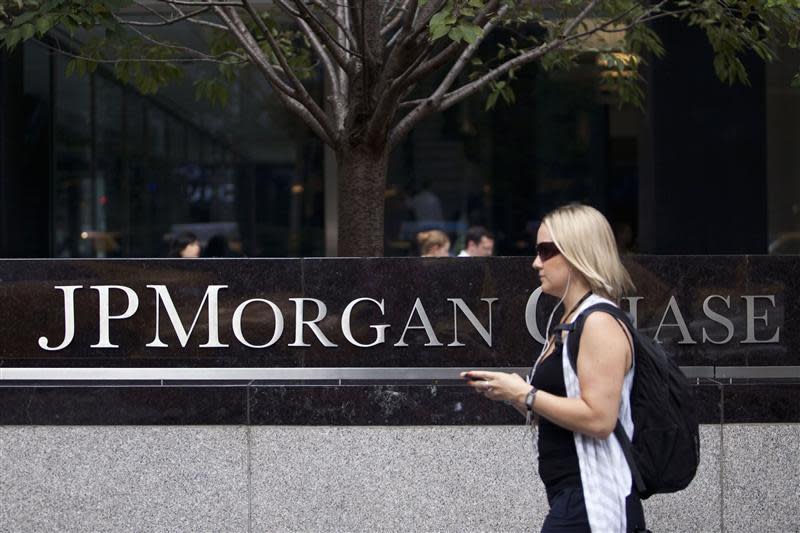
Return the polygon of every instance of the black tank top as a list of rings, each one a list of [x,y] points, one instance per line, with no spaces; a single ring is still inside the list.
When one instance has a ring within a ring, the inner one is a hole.
[[[570,488],[581,487],[579,464],[575,446],[573,433],[549,421],[543,417],[539,417],[538,448],[539,474],[544,484],[549,498],[563,488]],[[554,352],[546,357],[538,366],[532,380],[533,386],[540,390],[562,397],[567,397],[562,365],[562,356],[559,344]]]

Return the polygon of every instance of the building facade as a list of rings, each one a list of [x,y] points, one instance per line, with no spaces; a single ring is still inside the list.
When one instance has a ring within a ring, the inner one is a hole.
[[[657,28],[669,53],[646,66],[647,98],[645,108],[621,107],[598,87],[604,71],[591,61],[567,73],[547,74],[535,65],[523,70],[514,85],[518,103],[485,112],[482,94],[421,124],[392,156],[386,192],[385,249],[388,256],[415,255],[414,234],[423,227],[442,227],[459,246],[468,225],[488,226],[497,235],[496,252],[503,255],[529,255],[539,218],[551,208],[569,201],[589,202],[608,214],[624,251],[648,253],[792,253],[800,251],[800,167],[795,148],[800,92],[789,85],[799,63],[797,54],[783,49],[778,62],[767,65],[753,58],[746,61],[751,86],[727,86],[714,77],[711,51],[703,35],[664,21]],[[170,238],[183,229],[193,230],[204,243],[212,234],[225,234],[236,253],[252,257],[335,256],[336,207],[330,196],[337,180],[333,155],[281,107],[257,77],[245,75],[231,88],[230,103],[223,108],[195,99],[193,84],[202,71],[154,96],[144,96],[117,81],[103,65],[89,76],[66,75],[68,58],[46,43],[30,42],[0,61],[0,98],[4,111],[0,125],[1,254],[6,257],[163,257]],[[324,92],[320,79],[313,90]]]

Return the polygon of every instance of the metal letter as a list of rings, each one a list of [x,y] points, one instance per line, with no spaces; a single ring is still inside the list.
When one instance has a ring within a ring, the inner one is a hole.
[[[385,313],[384,308],[384,300],[379,301],[369,298],[359,298],[349,303],[345,309],[342,316],[342,330],[344,335],[349,342],[358,347],[367,348],[372,347],[385,342],[385,330],[391,326],[387,324],[369,326],[377,331],[377,337],[375,341],[369,344],[364,344],[360,343],[353,337],[350,324],[350,319],[353,308],[360,302],[367,301],[374,303],[379,307],[382,315]]]
[[[398,347],[405,347],[409,345],[404,342],[404,336],[409,329],[424,329],[428,337],[429,341],[425,346],[444,346],[438,340],[419,297],[417,298],[406,325],[403,331],[400,340],[393,346]],[[411,326],[409,325],[414,316],[415,313],[419,314],[423,325],[417,326]]]
[[[730,310],[730,297],[728,296],[724,297],[719,295],[711,295],[704,300],[703,306],[703,310],[706,316],[713,321],[724,326],[729,334],[721,341],[715,341],[707,335],[705,327],[702,328],[702,342],[704,343],[709,342],[715,344],[726,344],[733,338],[734,332],[734,326],[732,321],[724,316],[710,309],[710,301],[715,298],[723,300],[728,308]]]
[[[98,291],[99,301],[99,340],[97,344],[91,345],[92,348],[118,348],[119,346],[110,342],[110,319],[125,319],[131,317],[135,313],[138,308],[139,302],[138,296],[133,290],[126,286],[106,285],[89,287]],[[127,295],[128,301],[128,305],[126,311],[121,315],[110,316],[110,289],[122,290]]]
[[[75,325],[74,292],[78,289],[83,288],[82,284],[81,286],[55,286],[54,288],[63,291],[64,295],[64,315],[65,333],[63,342],[58,347],[48,347],[48,338],[43,336],[38,339],[38,344],[42,349],[50,351],[55,351],[63,349],[71,343],[74,337]]]
[[[775,299],[774,295],[750,295],[752,296],[741,296],[746,302],[747,313],[746,314],[747,320],[746,327],[747,335],[745,340],[741,341],[741,344],[772,343],[778,343],[779,339],[780,327],[778,326],[773,336],[768,340],[759,340],[755,339],[755,320],[762,320],[765,326],[768,325],[768,315],[766,311],[761,316],[755,316],[755,298],[763,298],[768,299],[774,308],[775,306]]]
[[[325,336],[316,323],[320,321],[326,316],[327,308],[324,302],[313,298],[290,298],[290,301],[294,301],[296,306],[295,329],[295,342],[287,345],[291,347],[308,347],[310,344],[305,343],[303,337],[303,325],[308,325],[319,341],[326,347],[338,347]],[[308,301],[316,303],[318,310],[317,318],[310,321],[303,320],[304,301]]]
[[[693,340],[690,335],[684,319],[678,306],[675,296],[671,296],[667,307],[663,315],[656,332],[654,338],[657,342],[661,342],[658,338],[660,331],[663,326],[676,326],[680,329],[683,339],[677,344],[696,344],[696,341]],[[665,324],[664,321],[671,309],[677,320],[677,323],[673,324]]]
[[[525,313],[525,319],[527,328],[531,336],[540,344],[545,344],[546,340],[538,328],[536,313],[539,299],[542,293],[542,287],[537,287],[532,293],[527,302]]]
[[[634,328],[638,328],[638,301],[645,299],[640,296],[634,296],[632,297],[623,297],[622,300],[628,300],[629,304],[629,313],[631,316]]]
[[[483,326],[472,311],[469,308],[461,298],[448,298],[448,301],[453,302],[454,312],[454,341],[447,346],[455,347],[464,346],[466,345],[458,341],[457,332],[458,316],[457,312],[459,308],[478,332],[489,347],[492,347],[492,303],[499,298],[481,298],[481,301],[487,302],[489,307],[489,327],[488,332]]]
[[[146,285],[156,291],[156,312],[155,339],[145,346],[150,347],[157,347],[164,348],[169,346],[162,342],[159,336],[160,328],[160,302],[163,301],[166,311],[182,347],[185,347],[201,313],[206,300],[208,300],[208,316],[209,334],[207,343],[198,347],[205,348],[219,348],[228,347],[228,344],[220,344],[218,333],[218,292],[228,287],[224,285],[211,285],[207,289],[188,332],[185,330],[168,290],[165,285]]]
[[[232,319],[232,327],[234,334],[239,341],[244,345],[251,348],[266,348],[274,344],[282,335],[284,328],[284,319],[282,314],[277,305],[270,301],[265,299],[251,299],[241,303],[235,310]],[[273,336],[268,343],[261,345],[254,345],[249,343],[244,337],[241,324],[243,312],[248,305],[254,302],[260,302],[265,303],[271,307],[275,317],[275,328]]]

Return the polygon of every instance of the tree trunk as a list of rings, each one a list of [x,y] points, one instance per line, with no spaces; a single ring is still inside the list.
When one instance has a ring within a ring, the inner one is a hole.
[[[384,248],[384,212],[386,179],[389,151],[386,145],[376,147],[363,144],[343,148],[337,152],[338,178],[338,255],[344,257],[382,257]]]

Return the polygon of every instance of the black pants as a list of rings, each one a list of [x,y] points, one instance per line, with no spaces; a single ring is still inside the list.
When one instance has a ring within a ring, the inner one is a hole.
[[[550,509],[542,527],[541,533],[591,533],[588,517],[586,510],[582,487],[562,489],[549,498]],[[627,532],[632,533],[646,531],[643,508],[639,498],[633,490],[626,500]]]

